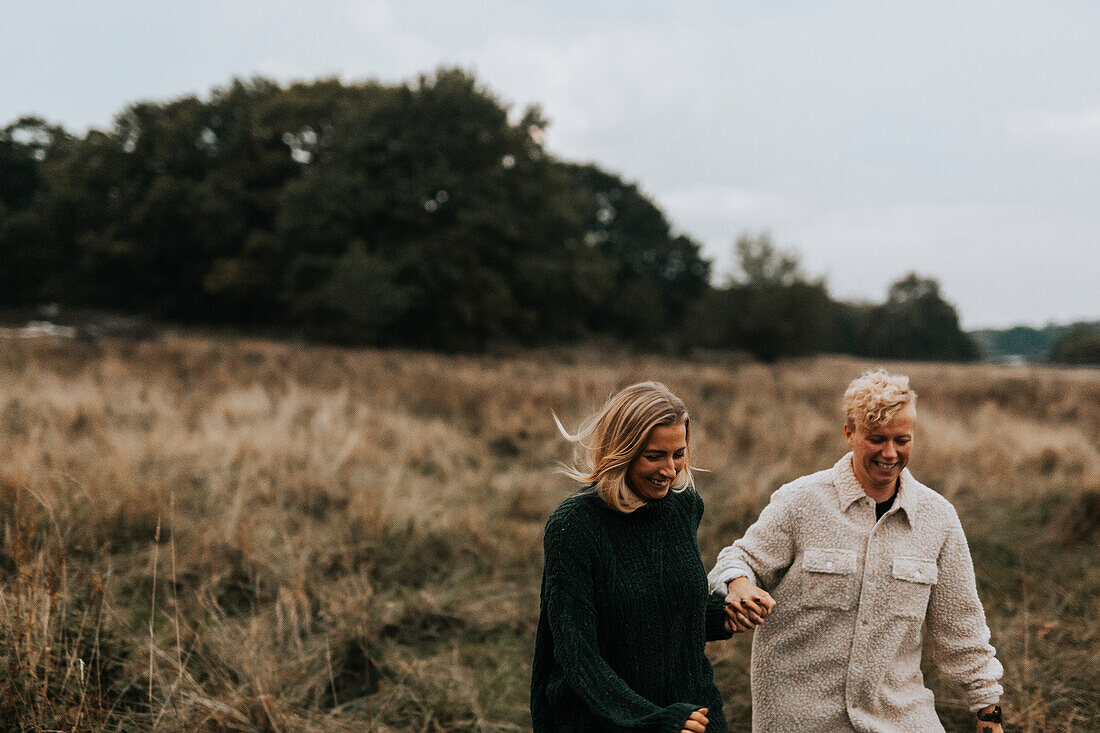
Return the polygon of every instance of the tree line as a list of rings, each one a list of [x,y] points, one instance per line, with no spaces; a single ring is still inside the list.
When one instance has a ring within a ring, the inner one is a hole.
[[[1065,364],[1100,364],[1100,321],[1079,321],[1067,324],[1049,324],[1040,328],[1017,326],[1003,330],[982,330],[971,333],[984,355],[993,359],[1020,359],[1032,362],[1051,362]]]
[[[236,80],[208,95],[128,105],[109,130],[76,135],[38,118],[22,118],[0,130],[0,307],[19,308],[47,302],[141,314],[167,322],[225,325],[341,343],[475,350],[498,344],[536,345],[605,336],[644,348],[742,348],[765,360],[829,350],[878,357],[968,360],[979,355],[935,281],[912,273],[893,283],[883,303],[848,303],[832,299],[824,282],[804,275],[795,256],[777,248],[766,235],[744,236],[735,244],[739,270],[724,283],[711,284],[711,264],[695,240],[674,230],[661,208],[635,184],[592,163],[568,162],[548,153],[543,143],[548,122],[536,105],[515,114],[466,70],[444,68],[405,84],[345,83],[332,78],[283,86],[266,79]]]

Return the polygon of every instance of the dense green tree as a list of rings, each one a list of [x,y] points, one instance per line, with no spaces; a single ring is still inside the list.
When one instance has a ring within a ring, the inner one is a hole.
[[[906,359],[920,359],[968,361],[978,358],[979,354],[976,344],[960,327],[957,313],[954,307],[942,298],[937,280],[911,273],[891,284],[886,302],[866,311],[866,320],[858,330],[857,346],[862,352],[870,356]]]
[[[1053,345],[1073,328],[1080,325],[1090,326],[1095,330],[1100,331],[1100,321],[1081,324],[1062,325],[1058,324],[1048,324],[1042,327],[1017,326],[1006,329],[985,329],[970,333],[980,345],[984,357],[989,359],[1022,358],[1033,362],[1050,360]]]
[[[276,238],[287,255],[285,296],[295,318],[318,329],[341,317],[330,296],[346,290],[346,277],[338,273],[353,242],[375,263],[374,276],[388,279],[383,291],[405,294],[391,302],[387,317],[375,323],[367,340],[451,348],[479,347],[493,341],[539,342],[577,336],[606,287],[607,262],[583,243],[582,223],[587,200],[558,162],[545,153],[540,142],[546,124],[537,109],[529,109],[513,124],[504,106],[463,71],[443,70],[412,85],[395,88],[367,87],[361,101],[324,125],[324,134],[310,139],[308,171],[285,188],[276,220]]]
[[[1084,365],[1088,364],[1095,365],[1100,364],[1100,330],[1093,324],[1080,323],[1073,326],[1054,343],[1050,356],[1050,360],[1057,363]]]
[[[612,263],[614,280],[611,289],[605,293],[593,323],[595,330],[608,330],[633,340],[655,344],[666,341],[662,328],[679,328],[687,312],[687,306],[709,290],[710,262],[702,257],[699,244],[687,236],[675,234],[663,212],[633,184],[625,182],[619,177],[590,164],[566,166],[570,176],[585,194],[584,241]]]
[[[856,305],[833,302],[823,282],[804,276],[795,255],[777,249],[768,236],[742,237],[736,244],[739,273],[718,289],[709,283],[710,265],[696,241],[673,230],[665,214],[638,186],[596,166],[560,161],[543,148],[547,123],[537,106],[515,113],[466,71],[445,68],[403,84],[348,84],[332,78],[283,86],[262,78],[234,81],[207,96],[130,104],[108,129],[75,137],[37,118],[23,118],[0,130],[0,306],[26,306],[44,302],[118,309],[178,322],[231,324],[342,342],[473,350],[500,343],[535,344],[606,334],[649,348],[688,344],[746,350],[766,360],[833,348],[907,358],[971,358],[974,351],[934,281],[912,276],[894,285],[884,305]]]
[[[24,118],[0,130],[0,204],[5,212],[18,212],[29,207],[40,187],[40,164],[45,158],[51,141],[48,129],[44,122],[36,118]]]
[[[834,304],[834,312],[835,316],[829,346],[829,351],[866,356],[871,355],[865,342],[867,327],[877,306],[873,302],[853,301],[843,301]]]
[[[734,242],[734,252],[739,271],[731,277],[731,283],[757,289],[773,287],[787,287],[799,282],[808,282],[802,271],[798,256],[792,252],[783,251],[776,247],[769,233],[763,232],[756,237],[744,233]]]
[[[55,273],[67,268],[50,221],[49,206],[48,170],[72,150],[73,139],[63,128],[49,124],[40,118],[25,117],[0,130],[0,304],[21,305],[33,304],[55,290],[52,281]]]
[[[825,350],[831,342],[836,308],[822,280],[809,280],[802,272],[797,255],[777,249],[767,233],[756,236],[742,235],[734,244],[738,270],[725,286],[711,291],[694,308],[692,331],[698,344],[711,347],[744,349],[767,362],[785,356],[805,355]]]

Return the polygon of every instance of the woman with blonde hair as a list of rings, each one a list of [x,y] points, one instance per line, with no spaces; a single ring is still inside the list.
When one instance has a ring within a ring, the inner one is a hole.
[[[572,436],[555,420],[566,439],[577,444],[577,464],[565,472],[584,486],[550,514],[544,537],[545,560],[532,677],[531,713],[535,732],[657,731],[701,733],[727,730],[721,703],[704,650],[706,641],[731,636],[722,599],[710,598],[696,534],[704,506],[693,485],[689,451],[690,419],[682,401],[661,383],[646,382],[627,387],[610,398],[601,411]]]

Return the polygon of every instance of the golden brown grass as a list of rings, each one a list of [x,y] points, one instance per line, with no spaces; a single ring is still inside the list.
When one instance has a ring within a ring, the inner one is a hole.
[[[526,730],[529,661],[537,618],[542,524],[572,486],[552,468],[570,452],[553,427],[552,409],[572,428],[616,388],[641,379],[662,379],[685,399],[693,415],[693,440],[707,512],[699,536],[706,563],[749,524],[778,484],[830,464],[846,449],[839,426],[841,389],[867,364],[835,356],[767,366],[714,357],[689,361],[584,349],[476,357],[338,349],[172,335],[146,344],[0,340],[0,665],[0,719],[25,730]],[[1083,370],[906,364],[921,398],[915,473],[956,503],[967,529],[996,645],[1005,664],[1008,718],[1016,730],[1075,731],[1100,726],[1100,556],[1100,372]],[[710,647],[733,730],[748,730],[747,637]],[[928,670],[947,727],[969,727],[960,696]]]

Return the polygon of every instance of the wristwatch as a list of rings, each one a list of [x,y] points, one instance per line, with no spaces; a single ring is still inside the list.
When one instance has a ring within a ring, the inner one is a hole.
[[[977,712],[977,717],[978,721],[1000,724],[1002,723],[1002,711],[1000,705],[996,704],[991,712],[985,713],[981,711]]]

